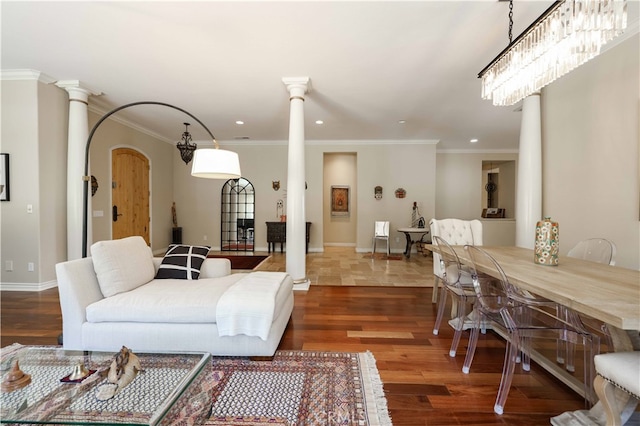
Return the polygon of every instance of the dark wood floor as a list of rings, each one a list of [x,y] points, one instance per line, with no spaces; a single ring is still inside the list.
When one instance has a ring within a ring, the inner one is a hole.
[[[517,370],[503,416],[493,414],[494,401],[501,374],[504,351],[504,342],[491,332],[481,336],[471,373],[466,375],[461,372],[467,335],[463,336],[458,356],[450,359],[448,352],[453,334],[450,327],[444,326],[437,337],[431,333],[437,309],[431,302],[431,288],[355,287],[312,286],[308,292],[296,292],[294,313],[279,348],[288,349],[359,352],[369,350],[376,358],[394,425],[549,425],[549,418],[565,411],[582,409],[583,399],[536,365],[527,373]],[[40,292],[1,292],[1,347],[16,342],[24,344],[54,345],[61,330],[61,318],[57,288]]]

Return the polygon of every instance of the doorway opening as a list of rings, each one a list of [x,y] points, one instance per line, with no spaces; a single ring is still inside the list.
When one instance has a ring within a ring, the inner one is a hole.
[[[511,218],[515,217],[516,167],[516,162],[513,160],[483,160],[482,163],[482,217],[487,218]]]

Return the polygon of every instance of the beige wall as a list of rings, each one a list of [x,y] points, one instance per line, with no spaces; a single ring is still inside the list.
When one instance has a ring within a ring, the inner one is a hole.
[[[483,202],[487,194],[481,184],[483,175],[482,168],[482,161],[503,161],[512,160],[517,162],[517,153],[482,153],[474,152],[464,153],[456,152],[450,153],[440,151],[437,155],[436,174],[436,197],[437,203],[434,217],[438,219],[455,218],[466,220],[481,218]],[[503,200],[501,191],[501,207],[515,202],[512,200]],[[507,213],[512,210],[508,216],[513,217],[513,209],[507,208]],[[516,173],[507,169],[505,175]],[[501,168],[500,175],[501,185],[503,177]]]
[[[565,253],[580,240],[591,237],[605,237],[617,243],[617,265],[635,269],[640,267],[639,195],[638,174],[639,117],[640,91],[639,39],[637,35],[606,52],[544,89],[542,94],[543,150],[543,215],[559,221],[561,254]]]
[[[66,213],[67,209],[66,190],[67,172],[66,174],[68,127],[68,100],[66,92],[52,84],[40,84],[38,97],[39,165],[39,196],[41,207],[39,216],[40,224],[40,239],[39,243],[40,263],[38,271],[40,283],[49,283],[56,280],[54,268],[56,263],[66,260],[67,240]]]
[[[353,153],[324,153],[323,192],[323,223],[324,229],[323,240],[325,245],[344,246],[356,246],[357,234],[357,229],[358,207],[356,202],[358,193],[357,176],[357,154]],[[350,214],[346,216],[333,216],[331,213],[331,186],[348,186],[350,193]]]
[[[254,233],[256,250],[267,251],[265,221],[280,221],[276,214],[276,203],[280,199],[286,202],[287,174],[287,145],[283,142],[259,144],[255,143],[235,144],[231,146],[221,143],[222,148],[238,152],[243,177],[253,184],[255,192],[255,228]],[[183,227],[183,242],[190,244],[206,244],[216,250],[220,250],[220,213],[221,191],[225,181],[221,180],[193,178],[190,173],[192,167],[186,166],[179,158],[174,160],[174,190],[179,226]],[[307,220],[313,222],[311,242],[318,241],[316,225],[321,218],[316,218],[311,214],[307,214]],[[317,185],[311,185],[304,195],[316,194],[319,189]],[[276,192],[272,187],[272,181],[280,181],[280,189]],[[204,143],[199,143],[199,147],[205,147]]]
[[[421,213],[427,218],[432,217],[435,203],[435,145],[423,142],[407,143],[356,141],[346,141],[342,143],[313,141],[306,144],[305,148],[307,189],[305,193],[306,220],[312,223],[310,239],[310,251],[323,251],[324,237],[323,211],[329,207],[323,197],[324,153],[348,153],[356,156],[357,188],[352,195],[353,204],[358,208],[355,244],[357,251],[370,251],[373,234],[373,224],[376,219],[387,217],[391,223],[391,234],[398,234],[398,242],[392,237],[392,248],[399,253],[405,246],[396,229],[410,224],[412,203],[417,200]],[[287,176],[287,142],[254,141],[220,145],[239,154],[243,176],[254,185],[256,197],[255,230],[255,246],[258,251],[267,251],[265,221],[278,221],[276,214],[276,203],[279,198],[286,202]],[[179,222],[183,229],[184,243],[207,244],[216,249],[220,248],[220,192],[224,181],[191,178],[190,170],[176,168],[174,187]],[[375,200],[373,192],[376,185],[384,186],[384,196],[382,200]],[[399,187],[407,189],[407,199],[397,199],[392,193]],[[281,180],[281,189],[275,192],[271,186],[273,180]]]
[[[116,121],[107,119],[96,130],[91,142],[90,153],[90,173],[98,179],[99,189],[91,199],[91,212],[93,242],[111,239],[112,218],[111,213],[111,166],[112,150],[116,148],[125,147],[136,149],[148,158],[150,163],[150,184],[151,248],[156,252],[163,253],[170,242],[172,225],[171,205],[173,201],[174,183],[174,169],[187,168],[180,158],[179,153],[173,144],[168,143]],[[89,116],[89,125],[91,129],[101,116],[90,111]],[[93,212],[102,212],[103,216],[99,217],[93,217]],[[180,129],[176,127],[176,134],[180,134]],[[145,108],[145,106],[136,106],[135,108]],[[175,158],[180,164],[174,163]]]
[[[2,115],[1,152],[10,154],[10,201],[0,202],[1,234],[0,273],[2,289],[25,290],[41,290],[55,285],[55,263],[66,259],[66,180],[67,98],[65,92],[53,85],[40,82],[37,75],[25,80],[2,80]],[[13,271],[6,271],[7,262],[13,262]],[[34,271],[28,271],[28,263],[34,263]],[[27,213],[27,205],[32,205],[33,213]]]

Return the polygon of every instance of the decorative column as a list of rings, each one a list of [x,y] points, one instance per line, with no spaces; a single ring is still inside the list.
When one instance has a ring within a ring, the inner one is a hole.
[[[307,76],[297,78],[282,78],[290,94],[290,114],[288,158],[286,243],[286,272],[290,274],[294,282],[294,289],[308,289],[310,282],[306,276],[306,226],[305,203],[305,170],[304,97],[305,93],[310,90],[310,80]]]
[[[525,98],[523,102],[521,129],[519,144],[516,208],[516,246],[525,248],[534,249],[536,223],[542,218],[542,157],[540,93],[535,93]]]
[[[67,260],[78,259],[82,257],[83,189],[87,178],[83,177],[85,152],[89,129],[88,124],[88,96],[93,95],[98,95],[102,93],[93,91],[85,87],[77,80],[57,81],[56,86],[67,90],[69,98],[69,114],[67,160]],[[87,245],[91,245],[91,220],[88,221]],[[88,211],[91,212],[91,198],[87,197]]]

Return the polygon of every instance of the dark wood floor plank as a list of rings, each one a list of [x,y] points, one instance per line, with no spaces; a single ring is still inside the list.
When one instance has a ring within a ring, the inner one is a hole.
[[[375,287],[344,287],[312,286],[308,292],[296,293],[294,311],[279,349],[331,351],[372,352],[376,359],[394,425],[534,425],[549,424],[549,418],[565,411],[583,408],[583,399],[535,364],[529,373],[517,367],[511,392],[502,416],[494,415],[493,409],[504,357],[504,341],[492,332],[481,335],[470,375],[461,372],[468,334],[464,332],[456,358],[448,356],[453,330],[444,324],[438,336],[431,334],[437,310],[431,302],[431,288]],[[61,330],[61,318],[57,288],[38,292],[1,292],[1,343],[3,347],[12,343],[54,345]]]

